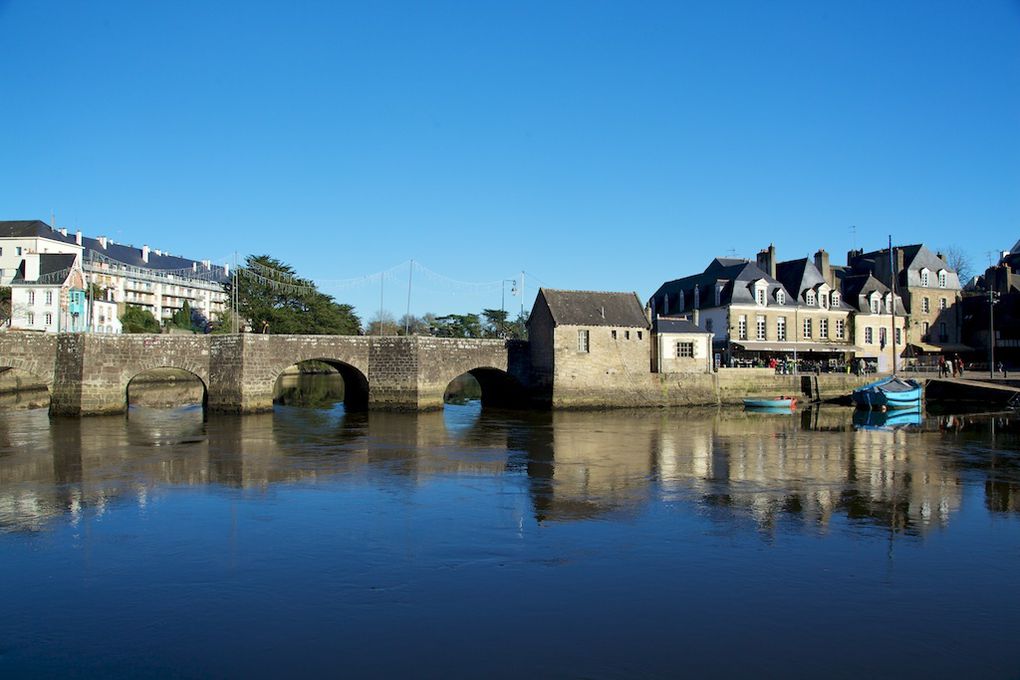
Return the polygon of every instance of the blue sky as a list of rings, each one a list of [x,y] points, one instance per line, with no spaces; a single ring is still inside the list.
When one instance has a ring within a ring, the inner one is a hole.
[[[716,255],[748,256],[773,241],[782,260],[827,248],[840,263],[855,236],[858,247],[879,248],[891,232],[897,241],[960,246],[983,268],[989,251],[1010,247],[1020,236],[1020,3],[1016,2],[535,2],[64,2],[0,0],[0,127],[4,160],[0,173],[0,215],[5,219],[48,218],[55,210],[58,224],[199,259],[268,252],[286,261],[368,317],[379,307],[379,282],[336,284],[415,260],[445,277],[470,282],[497,282],[526,270],[529,309],[537,282],[552,287],[637,291],[644,299],[663,281],[699,271]],[[411,311],[462,312],[500,306],[500,285],[460,286],[417,272]],[[384,306],[399,317],[407,302],[406,266],[385,279]]]

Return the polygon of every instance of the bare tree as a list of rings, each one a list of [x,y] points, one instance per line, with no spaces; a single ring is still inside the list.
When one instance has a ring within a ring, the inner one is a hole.
[[[955,271],[958,275],[961,285],[966,285],[973,273],[973,265],[970,256],[961,248],[957,246],[950,246],[939,249],[949,268]]]

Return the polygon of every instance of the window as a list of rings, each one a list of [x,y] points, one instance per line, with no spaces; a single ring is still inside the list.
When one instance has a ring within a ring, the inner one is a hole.
[[[611,333],[611,337],[613,340],[617,340],[617,332],[616,330],[612,330]]]
[[[947,276],[945,270],[940,270],[938,273],[938,284],[940,288],[945,288],[947,284]]]
[[[879,329],[879,343],[880,347],[884,349],[887,343],[887,330],[884,326]]]
[[[930,302],[928,297],[923,297],[921,303],[922,301],[922,313],[930,313]]]
[[[926,321],[922,323],[922,330],[923,338],[927,340],[930,330],[930,323]]]
[[[34,305],[35,303],[35,292],[33,291],[29,291],[28,294],[28,304],[30,305]]]
[[[834,308],[839,307],[840,303],[840,296],[839,292],[833,291],[830,296],[830,306]]]
[[[624,336],[625,340],[630,340],[630,330],[625,330],[624,332]]]
[[[27,315],[27,319],[28,325],[33,326],[35,323],[34,313],[28,313]]]
[[[52,325],[52,314],[50,313],[46,313],[45,316],[45,325],[49,326]]]
[[[902,328],[895,328],[895,341],[898,346],[902,346],[903,342],[902,333]]]
[[[757,288],[755,293],[756,297],[756,301],[758,305],[762,306],[766,305],[766,290],[763,288]]]
[[[779,305],[785,305],[786,299],[785,293],[782,289],[778,289],[776,293],[776,298]]]
[[[787,339],[786,330],[786,317],[778,317],[777,322],[777,340],[781,341],[785,341]]]
[[[48,305],[52,305],[53,301],[53,295],[52,291],[46,291],[45,296],[45,304]]]
[[[819,337],[823,339],[827,339],[829,334],[829,324],[827,318],[822,318],[819,322]]]
[[[15,247],[15,255],[20,257],[23,253],[23,248],[19,246],[20,247]]]
[[[841,319],[837,319],[835,323],[835,339],[845,339],[845,320]]]
[[[940,303],[939,307],[941,311],[947,309],[947,298],[943,297],[941,298],[940,299]]]
[[[816,297],[814,291],[807,291],[805,296],[806,304],[813,307],[816,303]]]
[[[879,314],[880,304],[879,300],[877,296],[872,296],[870,303],[871,312],[874,314]]]
[[[738,339],[743,340],[747,340],[747,319],[746,315],[740,315],[738,319]]]
[[[590,351],[589,346],[589,330],[578,330],[578,352],[588,353]]]
[[[721,302],[722,286],[718,284],[715,289],[715,306],[720,306]]]
[[[694,354],[694,342],[676,342],[676,358],[693,358]]]
[[[706,319],[705,324],[706,331],[711,332],[713,332],[713,320],[711,319]]]
[[[828,308],[829,302],[829,297],[823,294],[819,294],[819,302],[820,306],[824,308]]]
[[[756,319],[756,338],[759,340],[766,340],[766,317],[759,315]]]
[[[640,340],[643,338],[643,332],[639,330],[638,332],[637,330],[637,339]]]
[[[921,283],[922,287],[929,287],[930,283],[929,275],[929,271],[926,269],[922,269],[920,273]]]
[[[873,328],[869,327],[865,327],[865,344],[874,344]]]
[[[803,338],[806,339],[812,338],[813,334],[813,320],[809,318],[805,318],[803,322]]]

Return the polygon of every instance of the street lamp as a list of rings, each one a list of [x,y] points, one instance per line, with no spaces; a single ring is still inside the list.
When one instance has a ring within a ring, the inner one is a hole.
[[[501,308],[502,318],[501,322],[503,327],[501,329],[501,334],[504,338],[506,334],[506,321],[505,298],[505,283],[510,282],[512,285],[511,294],[515,296],[518,294],[517,287],[517,283],[516,279],[503,279],[501,283]]]
[[[994,303],[999,299],[999,294],[991,289],[989,289],[989,373],[990,379],[994,379],[994,347],[995,343],[994,326]]]

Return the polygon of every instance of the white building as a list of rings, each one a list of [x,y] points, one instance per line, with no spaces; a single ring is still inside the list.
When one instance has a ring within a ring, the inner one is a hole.
[[[55,229],[41,221],[0,221],[0,286],[10,285],[26,254],[66,253],[79,255],[87,284],[94,284],[95,300],[89,300],[92,316],[87,327],[96,332],[121,332],[119,319],[128,304],[148,309],[161,322],[167,321],[187,303],[211,320],[217,320],[227,308],[228,297],[223,285],[229,278],[228,267],[212,265],[210,261],[195,261],[145,246],[140,248],[116,243],[106,237],[88,238],[78,232],[70,236],[66,229]],[[116,305],[115,313],[110,305]]]
[[[27,253],[10,281],[12,307],[10,325],[11,330],[50,332],[79,332],[84,330],[86,325],[84,277],[81,267],[79,254],[61,253]]]
[[[708,373],[713,371],[713,333],[702,329],[695,323],[685,317],[676,317],[656,316],[653,325],[653,354],[654,360],[653,371],[660,373]]]

